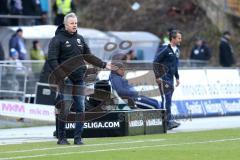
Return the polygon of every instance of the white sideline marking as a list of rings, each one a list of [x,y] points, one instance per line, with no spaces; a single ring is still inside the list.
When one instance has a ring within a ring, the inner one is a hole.
[[[167,139],[148,139],[146,140],[131,141],[119,142],[105,143],[93,144],[89,144],[81,146],[81,147],[85,147],[100,146],[110,145],[121,144],[130,144],[139,143],[150,142],[163,141]],[[35,151],[53,150],[58,149],[73,148],[75,148],[80,147],[75,145],[76,146],[67,146],[46,148],[37,148],[29,150],[25,150],[11,151],[0,152],[0,154],[15,153],[21,153]]]
[[[68,155],[73,154],[77,154],[94,153],[100,152],[117,151],[123,150],[140,149],[144,148],[161,147],[178,146],[184,145],[201,144],[213,143],[229,141],[235,141],[240,140],[240,138],[236,138],[232,139],[224,139],[214,140],[204,141],[190,142],[175,144],[168,144],[145,146],[134,147],[116,148],[111,149],[93,150],[85,151],[73,152],[61,153],[47,154],[43,154],[28,156],[20,156],[5,158],[0,158],[0,160],[8,160],[17,159],[21,159],[26,158],[24,159],[31,158],[42,157],[51,156]]]

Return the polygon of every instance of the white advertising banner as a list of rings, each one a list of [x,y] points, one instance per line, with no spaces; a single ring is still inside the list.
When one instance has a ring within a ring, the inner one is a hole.
[[[4,101],[0,101],[0,115],[4,116],[19,117],[27,118],[37,120],[50,121],[54,122],[55,120],[55,110],[54,106],[44,105],[34,104],[18,102]]]
[[[173,100],[187,100],[192,99],[190,100],[197,99],[207,99],[209,98],[209,94],[208,96],[206,88],[207,86],[207,82],[205,70],[200,70],[200,69],[198,70],[181,70],[179,71],[180,79],[180,86],[176,87],[173,95]]]
[[[180,78],[180,86],[176,88],[174,93],[173,98],[174,104],[176,104],[178,109],[183,114],[191,112],[193,115],[204,116],[217,115],[240,114],[240,74],[238,69],[204,69],[200,70],[179,70]]]
[[[207,91],[208,89],[208,94],[211,95],[211,98],[240,98],[240,81],[239,70],[235,69],[207,69],[206,72],[206,77],[208,82],[208,86]]]

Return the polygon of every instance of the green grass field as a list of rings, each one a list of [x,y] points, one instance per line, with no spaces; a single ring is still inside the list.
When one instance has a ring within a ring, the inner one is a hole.
[[[238,129],[233,129],[219,130],[196,132],[169,134],[160,134],[140,136],[105,138],[84,139],[85,145],[79,146],[74,145],[64,146],[56,145],[56,141],[37,143],[29,143],[14,145],[6,145],[0,146],[0,160],[7,159],[30,159],[47,160],[51,159],[64,160],[123,160],[194,160],[240,160],[240,128]]]

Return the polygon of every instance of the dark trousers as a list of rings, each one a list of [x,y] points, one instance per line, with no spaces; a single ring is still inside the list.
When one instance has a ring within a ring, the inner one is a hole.
[[[173,76],[166,75],[162,77],[163,80],[161,84],[159,84],[159,88],[161,96],[162,101],[161,104],[161,108],[166,109],[167,115],[167,123],[172,120],[173,120],[173,117],[171,111],[172,97],[174,89],[173,78]]]
[[[71,90],[70,93],[65,93],[63,88],[62,93],[59,93],[58,97],[58,101],[59,101],[61,106],[60,111],[60,115],[58,121],[58,136],[60,139],[65,138],[66,138],[65,124],[67,115],[73,103],[75,104],[74,106],[76,107],[74,111],[77,113],[83,113],[80,115],[84,116],[85,106],[84,105],[84,101],[85,97],[82,95],[73,95]],[[76,120],[75,132],[74,133],[74,138],[81,138],[81,135],[83,131],[83,128],[84,122],[79,120],[80,119],[84,120],[84,117],[82,118],[78,118],[78,120]],[[73,82],[71,80],[67,79],[65,82],[65,84],[70,85],[84,85],[83,81]],[[73,87],[72,90],[74,89]]]

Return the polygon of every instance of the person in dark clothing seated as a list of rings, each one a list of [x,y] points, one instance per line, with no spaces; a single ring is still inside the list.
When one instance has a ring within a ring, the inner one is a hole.
[[[160,106],[157,100],[141,95],[139,95],[137,91],[134,88],[134,87],[129,84],[127,80],[123,78],[123,77],[125,73],[125,68],[123,64],[124,63],[118,62],[114,62],[116,63],[112,63],[117,67],[117,70],[113,71],[111,71],[110,78],[109,78],[113,89],[114,89],[121,98],[126,97],[127,97],[130,99],[134,100],[134,101],[138,108],[145,109],[160,109]]]

